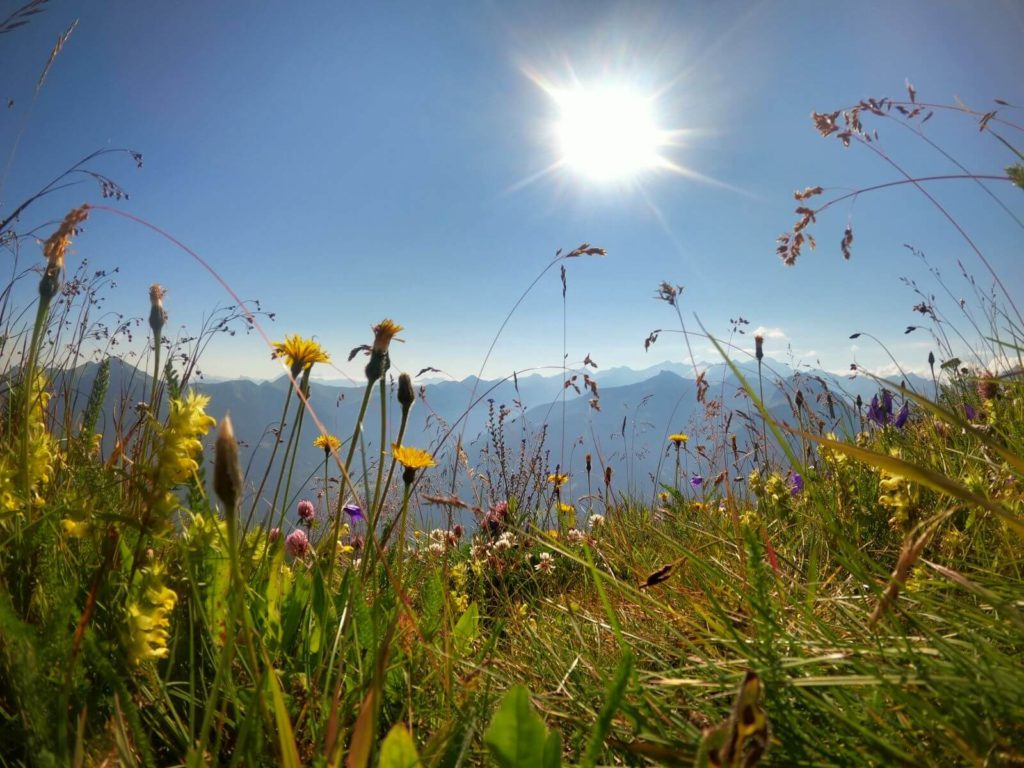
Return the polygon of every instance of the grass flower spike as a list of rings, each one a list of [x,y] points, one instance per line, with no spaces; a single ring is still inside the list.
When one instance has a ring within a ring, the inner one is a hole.
[[[330,357],[322,348],[318,342],[310,339],[304,339],[297,334],[287,336],[283,342],[277,342],[273,343],[274,351],[272,357],[277,358],[284,357],[293,376],[296,376],[316,363],[326,363],[330,361]]]

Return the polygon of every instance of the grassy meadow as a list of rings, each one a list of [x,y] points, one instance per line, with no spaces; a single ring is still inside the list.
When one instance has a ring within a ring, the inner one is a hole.
[[[701,423],[672,425],[664,461],[676,478],[645,499],[628,495],[591,445],[571,487],[562,465],[506,434],[493,418],[487,465],[473,467],[452,424],[430,445],[405,445],[405,424],[423,408],[413,378],[390,367],[390,345],[397,335],[415,345],[418,330],[384,318],[362,342],[367,382],[354,434],[330,435],[305,400],[311,372],[330,358],[317,342],[290,335],[272,345],[294,384],[282,399],[278,437],[265,471],[244,472],[229,418],[214,424],[207,399],[187,385],[195,359],[162,335],[168,318],[160,285],[138,303],[150,344],[139,369],[151,378],[150,398],[101,420],[115,429],[108,451],[98,430],[107,380],[103,366],[89,392],[76,393],[74,372],[95,335],[95,304],[105,277],[78,270],[77,257],[101,246],[79,230],[88,217],[119,214],[113,205],[83,205],[45,229],[40,267],[13,276],[0,306],[0,766],[497,766],[620,765],[747,766],[1024,766],[1024,382],[1021,362],[1024,328],[1015,300],[978,251],[976,292],[957,317],[943,315],[922,295],[920,326],[934,341],[931,390],[920,393],[880,379],[876,398],[851,403],[827,387],[822,398],[791,390],[792,418],[773,421],[761,404],[768,377],[743,377],[747,408],[727,409],[720,392],[698,381]],[[1023,185],[1016,124],[962,106],[920,107],[912,91],[904,101],[872,100],[814,119],[822,136],[872,147],[872,126],[926,119],[975,120],[1006,143],[1009,168],[988,178],[989,185]],[[814,245],[812,228],[841,197],[811,187],[796,194],[796,226],[776,244],[787,265]],[[323,473],[298,505],[288,503],[300,481],[292,472],[298,446],[314,440],[324,453]],[[0,225],[0,244],[33,245],[21,222],[47,205],[46,187]],[[367,456],[359,430],[368,409],[381,409],[381,450]],[[423,490],[444,456],[459,479],[446,494]],[[680,288],[665,282],[656,291],[686,335]],[[413,521],[428,506],[437,519],[471,517],[476,522],[416,531]],[[566,386],[587,386],[599,404],[596,370],[566,371]],[[586,243],[551,260],[549,277],[567,260],[604,254]],[[815,258],[851,257],[853,233],[848,227],[836,254],[822,246]],[[840,406],[855,412],[856,430],[839,428]],[[118,185],[97,173],[105,197],[121,197]],[[958,334],[974,345],[973,357],[958,353]],[[739,352],[711,335],[726,361]],[[261,327],[240,303],[244,324]]]

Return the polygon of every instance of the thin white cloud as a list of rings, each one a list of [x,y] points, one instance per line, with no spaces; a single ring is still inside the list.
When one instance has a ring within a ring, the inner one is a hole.
[[[760,335],[767,339],[782,340],[788,339],[788,337],[784,331],[780,328],[768,328],[761,326],[754,331],[754,335]]]

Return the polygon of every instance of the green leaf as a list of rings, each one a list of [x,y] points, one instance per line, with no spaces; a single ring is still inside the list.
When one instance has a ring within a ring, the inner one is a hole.
[[[281,764],[285,768],[297,768],[301,766],[292,725],[288,713],[283,693],[270,657],[264,648],[263,654],[267,672],[265,678],[270,689],[273,713],[277,732],[277,739]]]
[[[596,765],[602,751],[604,742],[610,732],[612,720],[622,700],[632,672],[633,664],[633,657],[631,652],[625,650],[615,675],[609,683],[604,704],[593,729],[586,753],[581,762],[581,766],[585,768],[591,768]]]
[[[422,618],[420,624],[420,629],[426,639],[430,640],[441,626],[443,606],[443,586],[438,572],[434,570],[423,585],[422,596]]]
[[[375,688],[371,686],[364,700],[353,728],[346,764],[346,768],[365,768],[369,763],[373,741],[375,713]]]
[[[422,765],[413,740],[405,726],[397,723],[390,731],[382,743],[379,768],[420,768]]]
[[[479,612],[476,602],[470,604],[453,629],[453,639],[456,650],[461,654],[465,654],[477,636],[479,623]]]
[[[495,763],[502,768],[533,768],[550,765],[545,759],[548,740],[546,725],[530,704],[528,688],[518,685],[509,690],[499,706],[484,736],[484,740]]]
[[[542,762],[543,768],[560,768],[561,764],[561,734],[556,730],[549,732],[544,748]]]

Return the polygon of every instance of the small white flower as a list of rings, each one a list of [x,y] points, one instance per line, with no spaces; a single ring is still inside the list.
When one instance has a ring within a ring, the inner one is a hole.
[[[591,529],[602,526],[605,522],[605,516],[598,514],[594,514],[589,517],[589,524]]]
[[[574,527],[567,532],[567,540],[571,543],[578,543],[582,541],[586,538],[584,533]]]
[[[539,562],[534,567],[537,572],[550,572],[554,570],[555,566],[553,555],[547,552],[544,552],[539,555]]]

